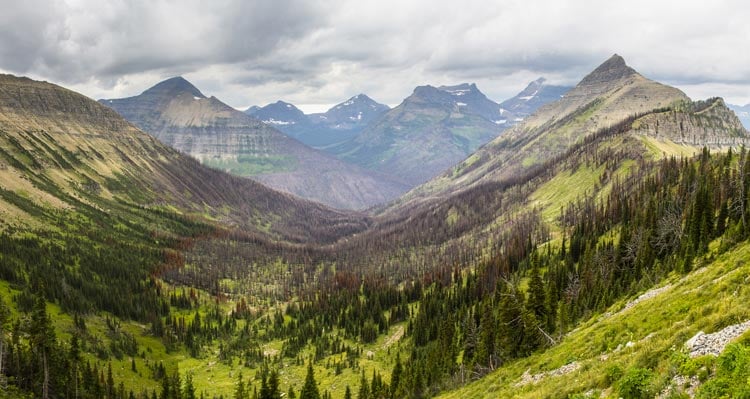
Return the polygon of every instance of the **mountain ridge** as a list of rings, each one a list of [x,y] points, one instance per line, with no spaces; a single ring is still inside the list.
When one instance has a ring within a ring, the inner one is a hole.
[[[393,199],[407,189],[403,185],[384,176],[357,168],[307,146],[252,117],[230,107],[214,97],[197,96],[193,86],[185,83],[184,79],[171,79],[145,91],[141,95],[124,99],[100,100],[103,104],[112,107],[127,119],[167,144],[198,159],[211,166],[260,181],[274,188],[338,208],[361,209]]]
[[[680,102],[690,101],[688,97],[680,90],[646,79],[626,64],[621,56],[615,54],[587,75],[573,88],[557,101],[542,106],[523,122],[509,129],[501,136],[488,143],[453,169],[409,193],[404,199],[412,198],[442,196],[450,192],[458,191],[482,181],[505,179],[540,162],[551,154],[558,153],[578,141],[604,127],[609,126],[634,115]]]
[[[287,220],[284,214],[293,214],[314,221],[320,216],[338,218],[346,214],[265,187],[257,182],[230,176],[206,167],[170,148],[128,122],[113,110],[80,94],[53,84],[7,75],[0,75],[0,137],[3,141],[1,157],[4,161],[0,172],[4,183],[23,188],[31,198],[45,198],[44,202],[65,208],[85,206],[101,201],[106,204],[119,199],[148,208],[159,208],[167,198],[171,205],[185,213],[208,212],[228,224],[298,242],[303,237],[313,238],[313,227],[297,221]],[[232,204],[232,212],[222,214],[221,206]],[[29,220],[20,213],[20,221]]]

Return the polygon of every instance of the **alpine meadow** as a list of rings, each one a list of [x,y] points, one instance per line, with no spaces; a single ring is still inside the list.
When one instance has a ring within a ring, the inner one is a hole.
[[[750,103],[749,6],[741,1],[672,4],[589,2],[583,0],[384,2],[265,0],[207,2],[36,0],[3,4],[0,33],[0,398],[110,399],[741,398],[750,397],[750,147],[745,104]]]

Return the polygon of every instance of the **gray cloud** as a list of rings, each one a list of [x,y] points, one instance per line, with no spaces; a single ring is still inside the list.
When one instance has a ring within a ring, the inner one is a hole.
[[[280,98],[300,104],[331,104],[363,91],[380,101],[395,104],[421,84],[452,84],[467,81],[475,82],[491,97],[499,101],[518,92],[528,81],[542,75],[557,83],[573,84],[615,51],[646,76],[679,86],[693,97],[726,96],[732,102],[750,102],[750,52],[745,51],[750,41],[750,6],[739,0],[707,2],[634,0],[626,2],[531,0],[480,1],[326,0],[221,0],[210,2],[195,0],[121,0],[117,1],[77,0],[4,2],[0,21],[0,69],[57,82],[98,98],[134,95],[166,77],[182,74],[208,93],[236,106],[268,103]]]

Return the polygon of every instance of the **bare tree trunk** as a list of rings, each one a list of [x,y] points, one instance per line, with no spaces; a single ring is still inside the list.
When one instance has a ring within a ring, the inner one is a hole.
[[[5,377],[3,373],[3,369],[4,349],[4,339],[2,331],[0,331],[0,387],[4,389],[6,388],[6,381]]]
[[[45,399],[49,399],[49,371],[47,361],[46,349],[44,352],[43,350],[43,360],[44,378],[42,390],[42,398]]]

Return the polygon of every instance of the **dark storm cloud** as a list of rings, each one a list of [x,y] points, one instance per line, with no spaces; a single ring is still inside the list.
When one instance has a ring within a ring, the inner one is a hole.
[[[267,103],[282,98],[300,104],[331,104],[363,91],[386,103],[397,104],[417,85],[474,82],[493,99],[500,100],[516,93],[530,80],[542,75],[557,83],[573,84],[613,53],[623,54],[629,64],[648,77],[679,85],[692,96],[731,95],[738,101],[750,102],[750,52],[745,51],[750,37],[750,6],[739,0],[719,0],[714,2],[633,0],[626,2],[582,0],[427,1],[379,0],[342,1],[264,0],[175,1],[30,0],[3,4],[0,20],[0,69],[55,81],[97,98],[133,95],[169,76],[184,75],[208,94],[212,94],[236,106]]]

